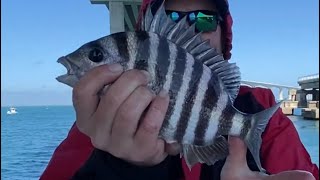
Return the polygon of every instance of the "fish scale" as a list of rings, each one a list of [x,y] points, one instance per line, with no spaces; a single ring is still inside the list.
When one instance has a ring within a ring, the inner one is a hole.
[[[151,11],[150,5],[143,18],[140,31],[121,32],[108,35],[87,43],[71,53],[58,59],[58,62],[65,66],[68,70],[67,74],[57,77],[58,81],[73,87],[88,70],[103,64],[121,63],[125,71],[132,69],[147,70],[150,74],[151,80],[147,86],[157,94],[163,89],[167,90],[170,98],[168,109],[158,136],[168,143],[179,143],[181,147],[181,154],[185,159],[189,168],[198,162],[212,165],[217,161],[226,157],[229,152],[227,139],[223,136],[229,135],[238,136],[245,142],[253,156],[256,163],[260,170],[263,171],[260,161],[259,153],[261,145],[261,135],[272,116],[279,107],[281,102],[270,108],[255,114],[248,114],[241,112],[234,107],[233,103],[238,93],[240,85],[240,71],[236,64],[224,60],[222,54],[218,53],[210,44],[208,40],[202,39],[201,32],[195,33],[195,24],[189,25],[184,18],[176,24],[166,15],[163,3],[153,15]]]

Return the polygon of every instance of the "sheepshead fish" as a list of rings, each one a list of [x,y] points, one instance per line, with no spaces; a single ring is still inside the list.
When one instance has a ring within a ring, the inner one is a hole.
[[[169,143],[179,143],[182,147],[181,152],[190,168],[197,162],[213,165],[218,160],[225,158],[229,154],[228,145],[225,135],[237,136],[243,139],[252,154],[257,165],[262,170],[259,155],[261,143],[261,135],[271,117],[279,107],[281,103],[256,114],[247,114],[239,111],[233,105],[234,100],[237,96],[240,85],[240,72],[236,64],[224,60],[222,55],[209,45],[209,41],[201,39],[201,32],[195,32],[195,24],[190,25],[186,22],[186,17],[177,23],[173,22],[166,14],[163,3],[153,14],[150,7],[148,7],[139,31],[121,32],[112,34],[87,43],[71,53],[58,59],[59,63],[63,64],[67,69],[67,74],[57,77],[58,81],[73,87],[87,71],[99,65],[106,64],[120,63],[125,70],[136,69],[146,70],[151,74],[151,80],[148,86],[156,94],[163,89],[167,90],[170,98],[169,107],[160,131],[159,136]]]

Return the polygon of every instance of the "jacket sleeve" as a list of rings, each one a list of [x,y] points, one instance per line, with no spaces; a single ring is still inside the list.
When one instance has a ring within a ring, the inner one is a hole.
[[[319,179],[319,170],[317,166],[312,163],[310,156],[301,141],[298,133],[295,127],[292,122],[287,116],[282,113],[281,109],[279,109],[270,120],[270,121],[266,129],[262,135],[262,145],[261,149],[262,165],[269,173],[273,174],[288,170],[304,170],[309,172],[313,174],[316,179]],[[254,88],[253,94],[257,100],[264,108],[268,108],[276,104],[274,95],[270,89],[258,88]]]
[[[301,141],[298,133],[293,124],[291,120],[282,113],[282,111],[278,111],[273,117],[270,122],[265,132],[262,137],[263,137],[261,152],[264,167],[272,174],[287,170],[304,170],[312,173],[316,179],[319,179],[319,170],[317,165],[313,164],[310,156]]]
[[[55,150],[47,166],[44,171],[40,177],[41,180],[65,180],[70,179],[73,175],[84,163],[89,157],[93,149],[93,147],[90,140],[87,136],[80,132],[74,123],[69,132],[66,138],[59,145]]]

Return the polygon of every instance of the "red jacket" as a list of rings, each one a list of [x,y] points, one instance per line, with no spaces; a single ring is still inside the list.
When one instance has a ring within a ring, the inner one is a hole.
[[[287,170],[305,170],[311,172],[319,180],[319,171],[317,166],[312,163],[310,156],[303,145],[295,128],[292,122],[283,114],[281,110],[278,110],[269,123],[265,131],[262,135],[262,141],[261,153],[262,165],[268,172],[272,174]],[[90,139],[85,135],[80,132],[74,123],[67,137],[56,149],[48,165],[40,178],[44,180],[57,179],[70,179],[74,174],[86,161],[89,157],[93,149]],[[239,94],[239,96],[246,94],[255,98],[259,104],[266,108],[270,107],[275,104],[274,97],[272,91],[268,89],[258,88],[241,87]],[[201,164],[195,165],[190,173],[185,163],[184,159],[181,159],[185,177],[191,180],[200,178]]]

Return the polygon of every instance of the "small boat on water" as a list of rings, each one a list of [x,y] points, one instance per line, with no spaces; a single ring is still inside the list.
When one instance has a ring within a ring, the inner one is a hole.
[[[18,112],[17,113],[16,108],[12,107],[11,106],[10,110],[7,111],[7,114],[12,115],[13,114],[17,114]]]

